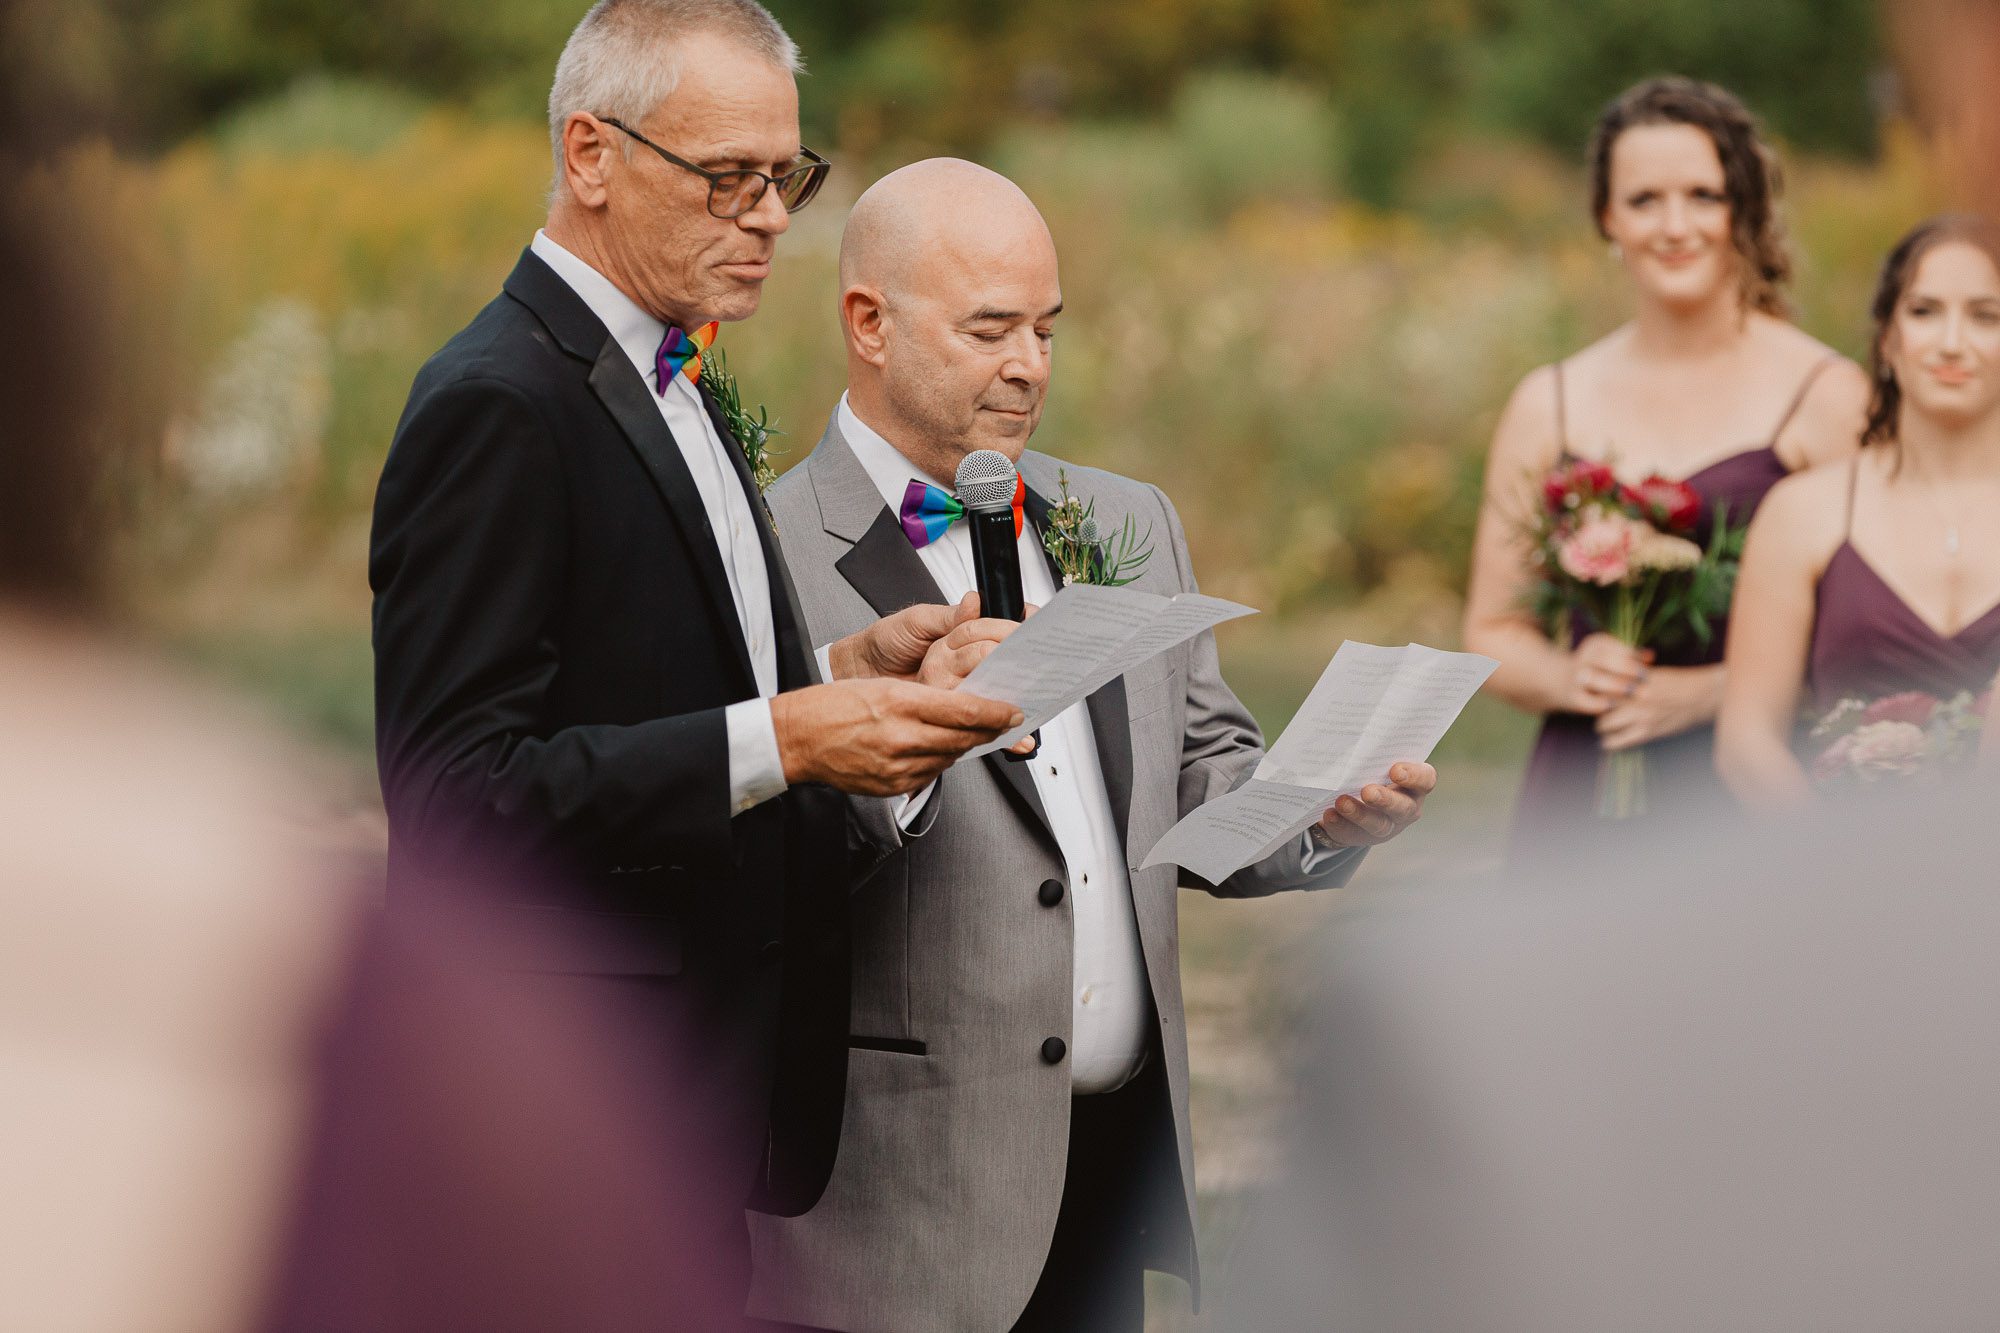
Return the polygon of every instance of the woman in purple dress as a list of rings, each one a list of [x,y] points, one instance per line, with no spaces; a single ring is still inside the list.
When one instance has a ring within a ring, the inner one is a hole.
[[[1791,270],[1776,214],[1778,170],[1749,113],[1730,93],[1715,87],[1673,77],[1642,83],[1611,103],[1600,120],[1589,153],[1594,220],[1632,287],[1632,320],[1562,362],[1533,371],[1517,387],[1495,432],[1476,540],[1464,628],[1464,644],[1501,662],[1487,688],[1517,707],[1547,716],[1523,783],[1515,832],[1516,855],[1531,855],[1578,822],[1594,818],[1596,777],[1604,752],[1645,747],[1654,798],[1715,789],[1711,728],[1722,696],[1722,637],[1655,652],[1635,650],[1587,624],[1554,641],[1527,608],[1536,579],[1522,528],[1536,506],[1539,478],[1565,457],[1605,461],[1627,482],[1655,473],[1688,482],[1703,500],[1699,536],[1705,541],[1718,515],[1740,527],[1772,486],[1791,472],[1852,450],[1862,424],[1868,386],[1861,370],[1788,322],[1782,290]]]
[[[1750,534],[1737,599],[1739,629],[1731,639],[1717,757],[1723,777],[1742,802],[1765,808],[1796,806],[1809,798],[1813,782],[1795,749],[1801,702],[1820,720],[1841,709],[1851,717],[1899,724],[1867,732],[1866,751],[1832,755],[1823,777],[1859,776],[1923,769],[1953,748],[1937,730],[1931,701],[1983,693],[2000,670],[2000,227],[1980,219],[1947,217],[1924,223],[1901,242],[1886,262],[1874,305],[1873,393],[1863,451],[1849,463],[1788,481],[1774,489]]]

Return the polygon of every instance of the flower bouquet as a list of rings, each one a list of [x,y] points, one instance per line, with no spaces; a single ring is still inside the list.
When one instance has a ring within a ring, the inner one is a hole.
[[[1570,459],[1541,478],[1540,503],[1525,528],[1538,578],[1533,594],[1534,610],[1557,642],[1568,642],[1574,627],[1605,632],[1634,649],[1657,649],[1710,642],[1730,600],[1741,555],[1743,528],[1730,526],[1720,505],[1706,548],[1692,539],[1702,509],[1700,495],[1686,485],[1654,474],[1632,485],[1620,482],[1607,464]],[[1609,752],[1601,759],[1597,785],[1597,813],[1606,818],[1623,819],[1645,812],[1646,757],[1640,749]]]
[[[1814,782],[1829,786],[1867,786],[1893,779],[1917,778],[1935,780],[1952,768],[1971,765],[1976,755],[1988,698],[1966,690],[1946,700],[1911,690],[1871,701],[1845,698],[1818,720],[1807,736],[1807,745],[1817,751],[1810,768]]]

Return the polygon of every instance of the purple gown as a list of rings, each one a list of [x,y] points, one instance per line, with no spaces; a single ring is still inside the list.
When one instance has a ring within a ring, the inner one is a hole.
[[[1596,822],[1596,782],[1601,753],[1592,716],[1570,713],[1548,714],[1527,765],[1518,798],[1510,859],[1529,862],[1560,848],[1567,831]],[[1789,474],[1775,446],[1817,377],[1833,359],[1828,357],[1810,371],[1766,443],[1722,458],[1683,479],[1702,498],[1694,539],[1706,546],[1720,513],[1733,528],[1746,525],[1770,489]],[[1725,797],[1713,767],[1714,726],[1705,725],[1646,744],[1649,808],[1656,813],[1670,809],[1684,816],[1690,804],[1720,804]],[[1707,645],[1688,644],[1658,653],[1657,665],[1682,667],[1712,665],[1723,661],[1727,635],[1726,618]],[[1563,457],[1573,457],[1567,442],[1561,363],[1554,367],[1559,435]],[[1573,638],[1579,642],[1588,628],[1577,626]]]
[[[2000,671],[2000,605],[1995,605],[1951,636],[1943,635],[1917,614],[1846,538],[1825,567],[1817,587],[1808,665],[1808,684],[1815,715],[1823,715],[1845,698],[1873,700],[1912,689],[1944,700],[1962,691],[1982,692]],[[1854,482],[1850,477],[1847,524],[1851,533]]]

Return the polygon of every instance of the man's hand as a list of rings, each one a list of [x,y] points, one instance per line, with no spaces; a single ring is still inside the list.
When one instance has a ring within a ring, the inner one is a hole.
[[[980,600],[977,592],[967,594],[954,610],[954,623],[949,631],[930,645],[917,676],[918,681],[943,689],[954,689],[1010,634],[1020,627],[1018,622],[979,617]],[[1026,613],[1031,614],[1038,608],[1029,606]]]
[[[829,660],[834,681],[880,678],[916,680],[930,648],[962,621],[973,618],[962,614],[963,603],[959,608],[921,602],[877,621],[867,627],[830,645]]]
[[[1390,840],[1420,818],[1424,799],[1435,789],[1438,773],[1429,763],[1405,762],[1392,766],[1389,776],[1394,786],[1371,784],[1362,789],[1359,800],[1343,794],[1323,816],[1316,827],[1325,842],[1338,847],[1373,846]]]
[[[872,796],[904,795],[920,790],[967,750],[994,739],[1024,721],[1021,712],[1012,705],[902,680],[849,680],[780,693],[770,703],[786,783],[820,782],[850,793]]]
[[[943,689],[955,688],[995,646],[1018,626],[1015,622],[980,617],[978,593],[968,593],[956,607],[920,603],[880,620],[861,631],[831,645],[828,656],[835,681],[879,677],[919,681]]]

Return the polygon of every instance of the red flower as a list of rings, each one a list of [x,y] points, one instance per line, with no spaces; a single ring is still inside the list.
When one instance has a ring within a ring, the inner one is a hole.
[[[1700,516],[1701,496],[1687,484],[1654,474],[1639,482],[1636,487],[1622,488],[1622,496],[1644,513],[1650,521],[1668,531],[1691,531]]]
[[[1890,721],[1907,723],[1920,727],[1928,725],[1938,706],[1938,701],[1932,696],[1919,692],[1909,691],[1882,698],[1869,705],[1863,714],[1862,724]]]
[[[1544,479],[1543,490],[1545,502],[1551,512],[1561,513],[1574,508],[1584,502],[1617,491],[1617,483],[1610,469],[1604,464],[1578,459],[1552,469]]]

